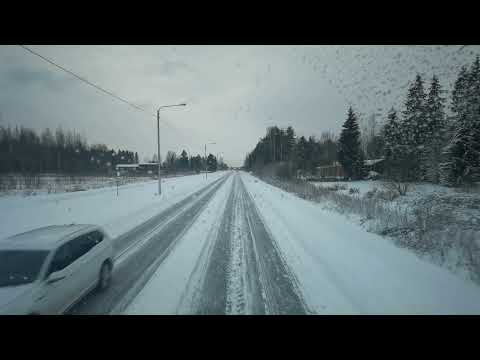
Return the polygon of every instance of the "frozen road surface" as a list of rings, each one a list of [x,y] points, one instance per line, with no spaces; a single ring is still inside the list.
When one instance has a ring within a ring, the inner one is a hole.
[[[267,184],[244,172],[229,171],[209,175],[207,179],[202,175],[169,180],[161,199],[152,194],[157,183],[146,183],[124,188],[118,198],[113,189],[29,199],[10,198],[3,203],[9,226],[2,229],[3,233],[13,233],[52,221],[94,222],[105,226],[114,237],[116,252],[114,275],[111,286],[105,291],[91,293],[69,310],[68,314],[385,314],[480,314],[480,287],[443,269],[422,260],[408,251],[394,246],[389,240],[367,232],[338,214],[323,209],[321,205],[304,200]],[[15,217],[26,208],[33,217]]]

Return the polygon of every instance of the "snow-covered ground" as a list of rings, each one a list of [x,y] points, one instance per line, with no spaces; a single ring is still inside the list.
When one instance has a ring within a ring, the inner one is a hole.
[[[85,191],[59,194],[44,194],[31,197],[24,197],[20,195],[0,197],[0,239],[12,235],[39,227],[58,224],[81,223],[91,223],[104,226],[107,231],[111,236],[115,237],[125,232],[166,208],[180,201],[201,188],[223,176],[226,172],[217,172],[208,175],[206,180],[204,174],[173,178],[163,179],[162,196],[158,198],[158,181],[153,181],[127,185],[119,187],[119,196],[115,186]]]
[[[358,188],[361,194],[371,190],[376,187],[380,187],[380,182],[376,181],[363,180],[361,181],[354,181],[350,182],[346,181],[328,182],[314,182],[316,181],[309,182],[318,187],[331,188],[335,186],[341,186],[346,188],[338,190],[339,192],[348,193],[350,188]]]
[[[358,181],[348,181],[326,182],[309,182],[318,187],[331,188],[337,186],[346,187],[343,189],[336,190],[341,193],[348,194],[351,188],[355,188],[359,190],[359,194],[363,195],[367,192],[375,189],[380,190],[385,190],[383,181],[379,180],[360,180]],[[421,183],[411,185],[404,199],[412,199],[434,193],[447,194],[455,192],[455,189],[435,184]]]
[[[421,260],[414,254],[407,250],[399,248],[379,236],[367,232],[359,226],[346,221],[345,217],[334,212],[326,211],[320,204],[307,201],[267,184],[248,174],[242,174],[245,185],[255,201],[266,225],[270,230],[299,281],[308,304],[317,312],[323,314],[480,314],[480,287],[451,273],[447,270]]]

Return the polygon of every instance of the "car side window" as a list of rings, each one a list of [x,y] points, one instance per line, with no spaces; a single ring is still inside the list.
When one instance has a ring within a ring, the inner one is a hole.
[[[72,240],[73,250],[75,260],[88,253],[95,244],[94,241],[90,235],[91,234],[84,234]]]
[[[102,241],[104,237],[100,231],[93,231],[93,232],[86,234],[80,236],[61,246],[57,251],[51,264],[48,274],[64,269],[76,260],[90,251],[91,249]]]
[[[63,269],[69,265],[74,261],[73,255],[71,249],[71,244],[67,243],[58,248],[58,249],[55,254],[50,266],[50,268],[48,274],[59,271]]]
[[[88,235],[92,238],[93,246],[99,245],[98,244],[103,241],[104,237],[103,233],[99,231],[93,231],[95,232],[92,232]]]

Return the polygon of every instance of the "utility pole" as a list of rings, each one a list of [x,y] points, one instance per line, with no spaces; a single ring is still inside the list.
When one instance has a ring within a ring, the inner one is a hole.
[[[180,104],[162,106],[158,108],[157,113],[157,141],[158,149],[157,147],[158,167],[158,194],[160,197],[161,193],[161,171],[160,150],[160,129],[159,125],[160,113],[160,109],[170,107],[182,106],[186,106],[185,102]]]
[[[161,170],[160,151],[160,132],[159,123],[160,113],[160,109],[158,109],[157,112],[157,143],[158,147],[157,151],[158,170],[158,194],[160,197],[161,193]]]

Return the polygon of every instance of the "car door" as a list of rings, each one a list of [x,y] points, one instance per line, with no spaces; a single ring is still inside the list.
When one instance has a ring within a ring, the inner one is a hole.
[[[93,231],[86,234],[78,239],[78,247],[80,255],[78,259],[79,265],[82,270],[81,277],[81,281],[83,285],[83,294],[97,282],[102,261],[101,253],[102,253],[100,245],[101,239],[97,231]]]
[[[100,269],[103,263],[109,256],[107,246],[108,248],[108,240],[105,234],[98,230],[91,232],[90,234],[93,244],[92,251],[91,249],[92,255],[92,267],[96,269],[95,273],[93,274],[95,281],[98,280]]]
[[[61,246],[56,250],[48,269],[43,283],[44,289],[44,294],[38,306],[38,312],[46,314],[56,314],[61,312],[69,303],[73,290],[72,282],[76,281],[72,277],[74,268],[73,264],[75,260],[75,255],[73,251],[73,245],[70,241]]]

